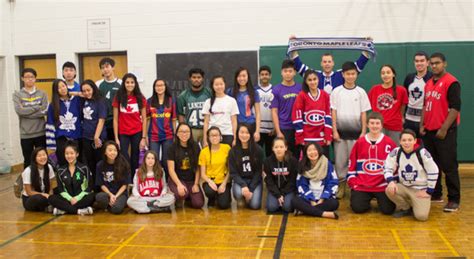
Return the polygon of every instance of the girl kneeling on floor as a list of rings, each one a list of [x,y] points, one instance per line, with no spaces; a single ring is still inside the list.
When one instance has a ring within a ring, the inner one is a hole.
[[[309,142],[304,149],[304,157],[300,163],[300,167],[296,185],[297,185],[298,195],[293,198],[292,203],[295,210],[295,215],[301,213],[312,216],[337,219],[339,218],[335,211],[338,208],[339,204],[335,197],[338,187],[338,178],[332,164],[323,153],[323,148],[318,144],[314,142]]]
[[[78,146],[74,141],[68,141],[65,146],[64,152],[67,163],[59,168],[57,174],[58,194],[50,195],[49,200],[50,204],[54,207],[53,212],[54,215],[59,215],[67,213],[70,214],[89,215],[93,214],[92,205],[94,201],[94,193],[92,193],[92,174],[87,166],[78,162],[77,159],[79,155]]]
[[[137,170],[134,177],[132,195],[127,201],[128,206],[138,213],[142,213],[159,212],[170,211],[170,206],[175,203],[175,198],[173,194],[168,192],[168,189],[166,180],[156,152],[150,150],[145,153],[143,163]]]

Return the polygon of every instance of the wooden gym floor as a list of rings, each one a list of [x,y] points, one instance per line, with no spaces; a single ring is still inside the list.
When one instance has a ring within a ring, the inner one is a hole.
[[[50,214],[25,212],[19,199],[15,198],[11,186],[17,174],[0,176],[0,257],[5,258],[122,258],[137,257],[184,258],[188,257],[199,258],[325,258],[329,257],[344,258],[391,258],[474,257],[474,165],[462,165],[461,169],[462,201],[460,211],[453,213],[442,213],[444,203],[433,204],[428,222],[418,222],[410,217],[397,219],[374,212],[362,215],[352,214],[348,206],[347,194],[339,209],[340,221],[289,215],[267,215],[263,209],[259,211],[237,208],[234,202],[231,210],[221,211],[214,209],[195,210],[188,208],[180,208],[170,214],[161,214],[139,215],[129,210],[118,216],[103,212],[97,212],[92,216],[65,215],[56,217]]]

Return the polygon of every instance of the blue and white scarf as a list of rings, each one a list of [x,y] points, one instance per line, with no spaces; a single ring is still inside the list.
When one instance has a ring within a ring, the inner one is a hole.
[[[290,39],[288,45],[287,54],[289,55],[290,52],[297,50],[329,49],[334,50],[357,50],[366,51],[370,54],[371,58],[376,56],[375,46],[372,39],[365,38],[359,37],[323,37],[321,38],[300,38]]]

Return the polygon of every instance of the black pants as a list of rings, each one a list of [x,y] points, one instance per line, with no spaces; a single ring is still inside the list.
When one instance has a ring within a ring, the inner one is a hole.
[[[234,139],[234,136],[232,135],[222,135],[222,139],[221,143],[226,144],[227,144],[232,147],[232,143]],[[211,145],[210,143],[207,144]]]
[[[359,191],[351,190],[350,206],[355,213],[363,213],[369,211],[371,208],[370,201],[374,198],[376,198],[380,211],[385,215],[389,215],[393,213],[396,207],[396,206],[387,196],[384,192],[363,192]]]
[[[263,148],[264,148],[265,157],[269,157],[272,153],[272,143],[274,138],[273,134],[271,137],[269,134],[270,133],[260,133],[260,141],[257,143]]]
[[[94,193],[90,193],[85,196],[79,201],[75,204],[73,205],[68,201],[58,194],[50,195],[48,200],[51,205],[56,208],[64,211],[69,214],[77,214],[77,210],[91,206],[92,206],[95,197]]]
[[[132,180],[135,174],[135,171],[138,167],[139,162],[140,142],[142,138],[142,132],[139,132],[133,135],[129,135],[119,134],[120,147],[120,151],[121,153],[127,160],[130,164],[131,170],[131,178]],[[130,146],[130,156],[128,151]]]
[[[419,131],[419,124],[421,123],[417,122],[408,120],[405,120],[405,122],[403,126],[405,129],[409,129],[413,130],[416,134],[417,139],[418,138],[421,138]]]
[[[102,152],[102,148],[95,149],[94,140],[91,140],[84,138],[82,140],[82,160],[88,167],[92,173],[93,177],[92,178],[93,182],[95,182],[96,172],[96,166],[98,161],[102,160],[103,155]]]
[[[45,211],[45,210],[49,205],[48,198],[47,198],[40,194],[35,194],[37,195],[30,196],[26,196],[22,195],[22,199],[23,207],[28,211]]]
[[[292,199],[292,204],[294,208],[295,209],[300,211],[307,215],[313,216],[320,217],[322,216],[323,212],[330,212],[335,211],[339,207],[339,203],[337,199],[330,199],[324,200],[324,202],[316,206],[312,206],[309,202],[302,198],[297,195]]]
[[[115,141],[115,136],[113,128],[113,126],[109,127],[106,127],[107,139],[107,140],[114,141]]]
[[[79,151],[78,149],[79,153],[78,161],[79,161],[83,162],[81,157],[82,151],[81,149],[82,143],[81,139],[77,140],[67,139],[69,138],[64,137],[60,137],[56,139],[56,154],[58,162],[58,167],[61,166],[68,164],[65,158],[65,147],[68,141],[72,141],[76,143],[78,145]]]
[[[427,131],[423,138],[424,147],[429,151],[440,170],[435,190],[432,196],[438,198],[442,197],[442,176],[441,171],[445,173],[447,192],[448,190],[448,200],[453,202],[460,203],[460,181],[458,169],[457,152],[457,128],[455,127],[448,130],[447,134],[444,140],[436,138],[436,131]]]
[[[226,209],[230,208],[231,202],[231,185],[229,182],[226,186],[226,189],[224,193],[220,194],[212,189],[206,181],[204,184],[203,182],[203,189],[205,194],[208,199],[208,206],[213,206],[217,200],[217,204],[218,208],[222,209]],[[217,185],[218,187],[221,185]]]
[[[295,142],[295,130],[293,129],[290,129],[286,130],[281,130],[288,144],[288,149],[297,160],[299,160],[299,156],[300,154],[301,148],[298,144],[298,147]]]
[[[38,147],[46,147],[46,138],[45,136],[42,136],[38,137],[25,139],[21,139],[21,144],[22,152],[24,159],[24,168],[27,168],[31,163],[31,155],[34,149]]]

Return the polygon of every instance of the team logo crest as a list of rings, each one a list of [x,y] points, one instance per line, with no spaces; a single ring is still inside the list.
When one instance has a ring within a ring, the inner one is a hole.
[[[305,120],[309,125],[314,126],[319,126],[324,125],[324,119],[325,115],[323,112],[315,110],[314,110],[305,114]]]
[[[392,108],[394,103],[393,95],[392,97],[390,94],[384,93],[377,98],[377,108],[380,110],[388,110]]]
[[[368,174],[379,174],[383,171],[383,167],[384,167],[383,161],[375,160],[368,160],[364,162],[362,166],[363,166],[363,170]]]
[[[408,166],[407,164],[403,170],[401,170],[401,172],[402,178],[406,181],[412,183],[410,182],[415,182],[416,179],[418,175],[418,171],[416,170],[412,170],[414,169],[409,163]]]

